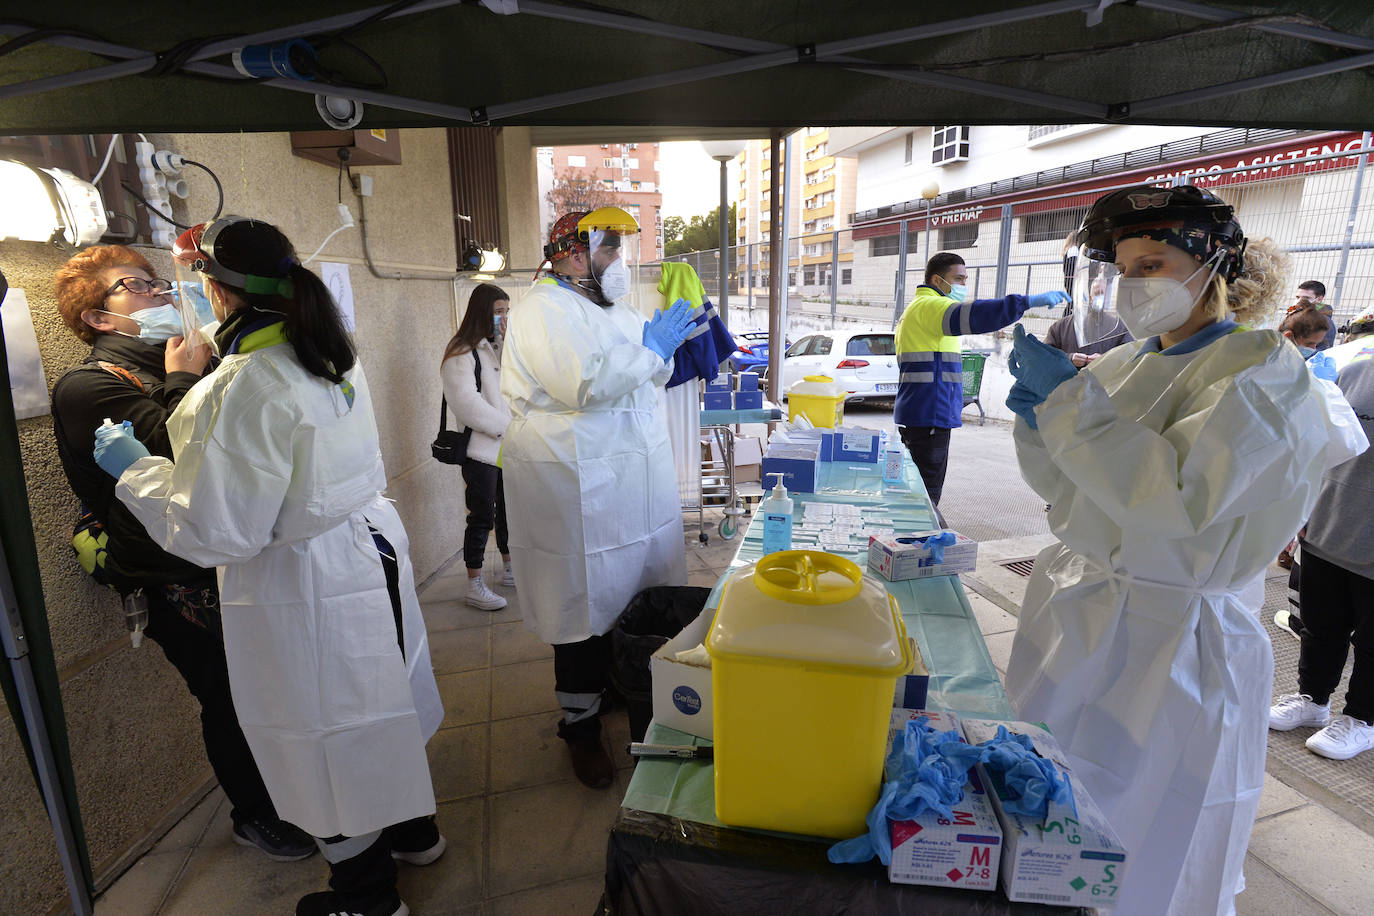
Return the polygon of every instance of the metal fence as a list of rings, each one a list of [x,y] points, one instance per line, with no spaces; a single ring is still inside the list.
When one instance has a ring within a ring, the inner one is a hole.
[[[789,337],[839,325],[880,329],[891,328],[923,278],[923,266],[932,252],[953,251],[963,256],[969,269],[969,298],[993,298],[1009,293],[1030,293],[1063,287],[1062,256],[1065,237],[1078,226],[1092,201],[1116,187],[1111,185],[973,207],[965,203],[902,214],[899,220],[796,237],[788,241],[787,312]],[[1374,304],[1374,175],[1365,176],[1372,146],[1366,133],[1362,148],[1262,165],[1165,177],[1154,183],[1162,187],[1191,180],[1231,202],[1249,239],[1270,237],[1290,253],[1291,269],[1284,295],[1275,304],[1280,318],[1298,282],[1315,279],[1325,284],[1338,326]],[[727,251],[728,324],[736,332],[768,326],[769,242],[737,246]],[[721,266],[720,251],[708,250],[665,259],[692,263],[711,298],[716,299]],[[1028,329],[1041,334],[1059,314],[1031,312],[1024,319]]]

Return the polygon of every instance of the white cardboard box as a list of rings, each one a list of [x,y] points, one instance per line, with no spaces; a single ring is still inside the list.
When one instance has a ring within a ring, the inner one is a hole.
[[[997,885],[1002,838],[1001,827],[975,770],[970,770],[970,778],[964,789],[964,799],[955,805],[952,819],[943,818],[932,812],[912,820],[890,823],[892,856],[888,870],[890,882],[992,891]],[[961,733],[957,715],[938,711],[893,710],[889,746],[903,730],[907,721],[926,715],[931,729]]]
[[[930,564],[930,548],[914,541],[915,539],[939,534],[940,530],[870,537],[868,562],[869,568],[890,581],[959,574],[973,571],[976,566],[977,542],[954,531],[956,542],[944,548],[943,559],[940,564]]]
[[[1005,786],[980,763],[977,767],[1002,827],[1004,839],[1001,864],[1001,884],[1009,900],[1104,908],[1114,907],[1129,856],[1100,809],[1074,774],[1057,742],[1044,727],[1027,723],[965,718],[962,723],[966,741],[975,745],[995,736],[998,725],[1006,726],[1009,731],[1030,736],[1036,753],[1052,762],[1067,776],[1073,791],[1076,810],[1051,802],[1044,823],[1005,811],[1000,799],[1006,795]]]
[[[675,654],[703,644],[717,609],[708,607],[675,637],[663,645],[650,659],[652,691],[653,718],[659,724],[713,741],[711,669],[678,661]]]

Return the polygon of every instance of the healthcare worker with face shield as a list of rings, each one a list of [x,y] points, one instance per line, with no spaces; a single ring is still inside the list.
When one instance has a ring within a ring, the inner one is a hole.
[[[1242,866],[1263,783],[1273,659],[1270,639],[1256,616],[1263,602],[1263,570],[1315,503],[1323,471],[1367,448],[1367,440],[1315,385],[1298,352],[1275,331],[1251,331],[1238,322],[1263,320],[1285,288],[1283,256],[1268,240],[1248,245],[1229,205],[1200,188],[1138,186],[1110,193],[1093,204],[1078,234],[1081,268],[1112,266],[1099,322],[1114,313],[1135,338],[1077,372],[1067,357],[1017,328],[1010,365],[1016,381],[1007,403],[1021,417],[1014,434],[1023,476],[1051,506],[1050,525],[1061,542],[1040,552],[1025,597],[1007,673],[1007,690],[1019,718],[1048,724],[1131,855],[1113,910],[1118,914],[1227,914],[1244,885]]]
[[[222,364],[189,391],[165,423],[176,462],[152,455],[118,424],[96,431],[95,462],[117,479],[116,495],[164,550],[218,571],[225,647],[233,698],[243,730],[278,813],[313,835],[330,866],[332,890],[308,895],[297,902],[297,916],[341,912],[401,916],[408,910],[397,894],[395,859],[428,865],[446,845],[433,822],[435,804],[425,747],[443,717],[401,520],[381,493],[386,483],[368,385],[336,306],[321,279],[300,264],[289,241],[268,223],[227,216],[189,229],[178,238],[173,255],[203,277],[220,324],[216,337]]]
[[[685,548],[673,455],[657,389],[672,375],[673,354],[694,326],[690,305],[682,300],[647,321],[634,305],[638,226],[625,210],[610,207],[564,215],[554,223],[544,254],[552,269],[511,309],[503,359],[501,389],[512,411],[501,454],[514,574],[528,626],[554,648],[555,690],[564,714],[558,733],[567,743],[577,777],[597,789],[611,784],[615,769],[602,741],[599,715],[611,660],[609,631],[634,595],[645,587],[686,583]]]

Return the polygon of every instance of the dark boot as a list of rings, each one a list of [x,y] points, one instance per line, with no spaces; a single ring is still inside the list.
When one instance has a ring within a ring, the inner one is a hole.
[[[601,741],[601,726],[599,717],[593,717],[574,723],[559,722],[558,734],[567,744],[572,760],[574,771],[580,781],[586,786],[599,789],[608,787],[613,783],[615,773],[614,764]]]
[[[409,909],[400,898],[396,888],[396,865],[391,856],[391,849],[384,834],[363,852],[351,858],[330,864],[330,891],[308,894],[297,902],[296,916],[409,916]]]
[[[409,820],[386,828],[383,837],[390,849],[392,858],[412,865],[423,866],[431,864],[441,856],[446,848],[446,840],[439,832],[434,814]]]

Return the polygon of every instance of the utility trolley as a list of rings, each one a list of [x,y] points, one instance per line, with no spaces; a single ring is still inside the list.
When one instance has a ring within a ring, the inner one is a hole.
[[[710,448],[702,459],[700,497],[697,506],[683,506],[688,510],[695,508],[698,513],[699,539],[702,544],[710,542],[704,518],[704,510],[709,501],[712,506],[722,506],[723,516],[717,526],[718,535],[725,540],[733,539],[740,530],[740,521],[745,512],[739,487],[735,477],[735,451],[736,427],[745,423],[769,423],[781,420],[782,412],[776,405],[766,402],[761,409],[700,410],[700,426],[703,434],[710,434],[720,457],[716,458]]]

